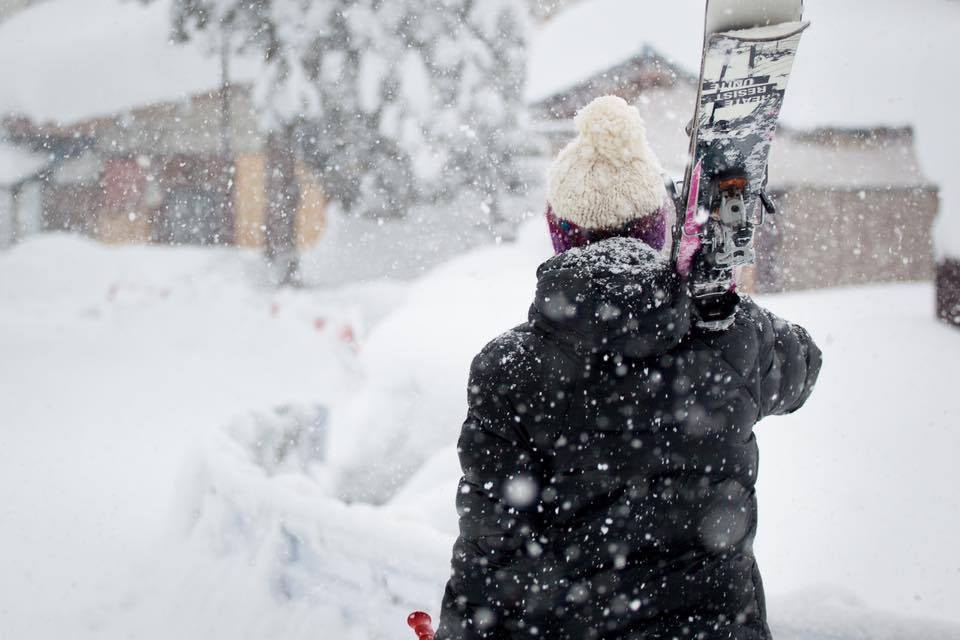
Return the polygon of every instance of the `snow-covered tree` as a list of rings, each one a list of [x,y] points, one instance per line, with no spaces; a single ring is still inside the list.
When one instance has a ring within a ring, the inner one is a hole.
[[[440,202],[471,193],[495,224],[500,218],[500,196],[521,189],[526,183],[520,156],[531,146],[523,125],[523,95],[528,4],[500,0],[174,0],[175,31],[186,40],[202,32],[239,50],[259,52],[266,68],[253,94],[267,132],[291,127],[298,151],[318,176],[329,198],[348,211],[379,217],[401,216],[414,204]]]
[[[447,5],[456,5],[456,27],[452,41],[436,41],[430,58],[437,77],[444,79],[447,88],[445,108],[450,116],[439,119],[434,134],[449,157],[453,170],[444,184],[445,188],[468,189],[481,196],[481,205],[496,226],[502,221],[501,197],[507,193],[516,193],[525,187],[529,179],[522,167],[523,156],[533,151],[532,139],[525,126],[524,90],[526,77],[526,50],[529,16],[528,5],[510,0],[451,0]]]
[[[295,284],[298,280],[299,263],[296,247],[295,220],[301,197],[296,174],[298,132],[303,123],[319,115],[319,100],[315,83],[306,77],[306,71],[297,54],[310,42],[310,34],[317,23],[322,23],[333,9],[333,2],[274,2],[270,0],[172,0],[172,18],[175,35],[180,40],[199,39],[221,54],[224,64],[236,52],[260,59],[264,68],[254,89],[254,98],[260,113],[261,126],[266,136],[265,154],[266,162],[265,254],[282,284]]]
[[[307,163],[315,169],[330,197],[338,202],[345,210],[380,217],[402,215],[418,198],[411,157],[393,131],[386,129],[385,120],[391,119],[409,131],[420,131],[419,117],[403,100],[396,62],[399,45],[394,35],[382,28],[376,9],[379,2],[337,0],[339,5],[330,13],[327,21],[311,45],[303,50],[301,61],[308,69],[317,86],[321,114],[303,127],[303,144]]]

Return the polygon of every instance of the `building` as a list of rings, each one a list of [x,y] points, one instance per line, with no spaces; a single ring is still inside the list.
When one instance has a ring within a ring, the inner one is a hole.
[[[939,261],[937,267],[936,287],[937,291],[937,305],[938,317],[945,322],[960,327],[960,223],[955,217],[942,222],[938,234]]]
[[[169,43],[169,2],[147,5],[100,0],[77,3],[67,0],[47,0],[0,23],[0,83],[10,89],[0,96],[0,119],[10,141],[23,149],[51,156],[52,167],[39,185],[39,229],[72,230],[109,242],[264,245],[266,219],[265,137],[260,132],[247,86],[258,68],[253,60],[231,60],[232,76],[225,77],[219,60],[197,47]],[[325,201],[318,185],[301,166],[298,172],[302,200],[295,221],[295,238],[302,248],[316,241],[324,229]],[[111,27],[106,33],[96,26],[105,23]]]
[[[8,135],[24,147],[46,150],[59,160],[43,181],[40,229],[75,231],[112,243],[233,244],[249,247],[263,247],[266,215],[264,137],[259,132],[247,89],[237,88],[228,91],[231,117],[224,133],[219,90],[195,96],[184,100],[141,107],[67,124],[39,125],[27,120],[7,121]],[[297,169],[302,194],[295,224],[298,245],[303,249],[315,243],[324,230],[325,200],[320,188],[302,166]],[[223,149],[224,135],[228,138],[228,154]]]
[[[42,225],[41,202],[40,198],[42,181],[49,170],[51,163],[48,156],[29,152],[0,140],[0,249],[10,245],[18,238],[40,229]]]
[[[936,280],[937,292],[937,303],[938,317],[945,322],[960,327],[960,259],[947,258],[938,263]]]
[[[807,131],[781,126],[771,156],[769,190],[780,210],[757,236],[758,265],[742,277],[755,292],[771,292],[879,282],[930,280],[935,272],[931,228],[939,208],[938,189],[925,178],[920,169],[911,128],[816,129]],[[557,152],[574,134],[572,116],[595,96],[614,93],[636,105],[645,119],[651,145],[659,155],[668,174],[682,178],[688,145],[685,129],[695,103],[697,77],[651,47],[643,46],[636,54],[553,91],[546,91],[531,104],[532,115]]]
[[[756,270],[757,291],[779,291],[884,282],[929,281],[934,273],[933,223],[939,212],[939,189],[921,173],[912,128],[881,128],[847,129],[825,128],[809,131],[783,130],[772,155],[771,194],[781,210],[758,234],[758,262]]]

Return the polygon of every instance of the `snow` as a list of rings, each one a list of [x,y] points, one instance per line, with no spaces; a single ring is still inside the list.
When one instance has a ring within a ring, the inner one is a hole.
[[[783,121],[794,127],[900,125],[909,124],[915,127],[918,152],[926,175],[942,187],[942,214],[935,233],[939,254],[960,256],[960,182],[952,168],[956,142],[952,126],[954,106],[960,98],[960,88],[943,75],[955,57],[955,36],[960,20],[960,4],[947,0],[919,0],[913,3],[879,0],[865,10],[861,4],[849,2],[806,2],[805,18],[813,22],[801,44],[783,113]],[[703,24],[703,0],[679,0],[669,3],[635,2],[631,0],[586,0],[556,15],[533,39],[528,68],[528,99],[538,101],[637,55],[646,43],[688,70],[698,70]]]
[[[399,72],[402,77],[401,88],[406,103],[417,113],[422,114],[428,119],[432,109],[431,96],[432,91],[431,84],[431,79],[422,56],[416,51],[409,51],[403,57]]]
[[[753,27],[745,29],[734,29],[724,33],[730,33],[745,40],[755,40],[762,41],[774,39],[782,39],[790,36],[804,28],[805,21],[795,21],[793,22],[786,22],[772,25]]]
[[[301,267],[312,284],[333,285],[347,281],[374,281],[381,278],[410,279],[421,275],[434,266],[462,254],[471,247],[491,241],[491,231],[483,224],[484,216],[474,198],[467,194],[449,209],[464,212],[462,217],[436,207],[415,207],[402,219],[388,217],[378,218],[347,215],[333,207],[327,211],[327,227],[317,244],[301,257]],[[509,204],[507,212],[513,219],[524,214],[518,198],[503,198]]]
[[[382,103],[382,91],[383,83],[389,71],[389,62],[376,51],[368,51],[363,54],[360,63],[358,73],[358,102],[361,108],[367,113],[374,113]]]
[[[23,180],[35,175],[48,164],[49,160],[46,155],[33,153],[0,141],[0,188],[9,187]]]
[[[0,628],[6,638],[316,638],[318,633],[355,640],[405,636],[405,613],[420,607],[437,614],[457,523],[453,503],[459,471],[454,446],[464,414],[467,366],[484,342],[524,319],[535,285],[534,269],[550,252],[545,225],[539,218],[522,228],[518,243],[473,250],[411,282],[383,281],[334,289],[277,292],[263,285],[257,255],[240,250],[103,246],[73,237],[41,234],[0,255],[0,385],[4,396],[3,445],[0,449]],[[766,297],[760,302],[809,328],[826,353],[822,378],[809,404],[799,413],[762,424],[758,554],[768,592],[771,623],[778,638],[812,640],[960,638],[960,554],[954,542],[960,524],[955,457],[960,441],[954,367],[960,356],[957,331],[933,320],[931,285],[910,283]],[[316,423],[318,404],[330,410],[325,436],[293,427],[290,417]],[[296,408],[277,417],[276,406]]]
[[[218,88],[221,84],[219,59],[195,45],[182,45],[171,42],[170,0],[159,0],[145,6],[140,2],[122,2],[118,0],[48,0],[15,15],[0,24],[0,114],[14,113],[26,115],[35,121],[68,124],[156,103],[174,101]],[[246,81],[253,77],[256,66],[251,60],[235,59],[230,62],[234,82]]]
[[[665,270],[664,263],[656,259],[657,251],[640,241],[633,239],[615,237],[599,245],[595,244],[572,248],[560,255],[552,269],[571,269],[575,271],[589,270],[598,273],[632,276],[640,279],[652,277],[658,269]]]

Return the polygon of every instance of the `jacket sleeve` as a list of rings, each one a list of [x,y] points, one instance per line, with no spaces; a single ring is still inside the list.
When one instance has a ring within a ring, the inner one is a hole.
[[[822,357],[821,351],[805,329],[780,318],[767,310],[754,305],[755,311],[760,317],[761,332],[759,361],[761,418],[772,415],[785,415],[798,410],[806,401],[812,392],[820,372]]]
[[[445,591],[437,640],[490,639],[508,638],[523,616],[531,591],[544,569],[543,541],[537,534],[543,513],[541,493],[548,473],[527,428],[535,410],[527,400],[528,392],[536,392],[536,375],[514,351],[488,347],[472,363],[468,395],[468,413],[461,432],[458,448],[463,475],[456,494],[460,534],[454,546],[450,579]]]

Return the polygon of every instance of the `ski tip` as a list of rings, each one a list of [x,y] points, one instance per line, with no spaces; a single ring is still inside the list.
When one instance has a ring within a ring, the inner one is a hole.
[[[807,21],[798,21],[762,26],[740,28],[714,33],[712,37],[723,38],[731,38],[743,42],[774,42],[791,38],[806,31],[811,23]]]

